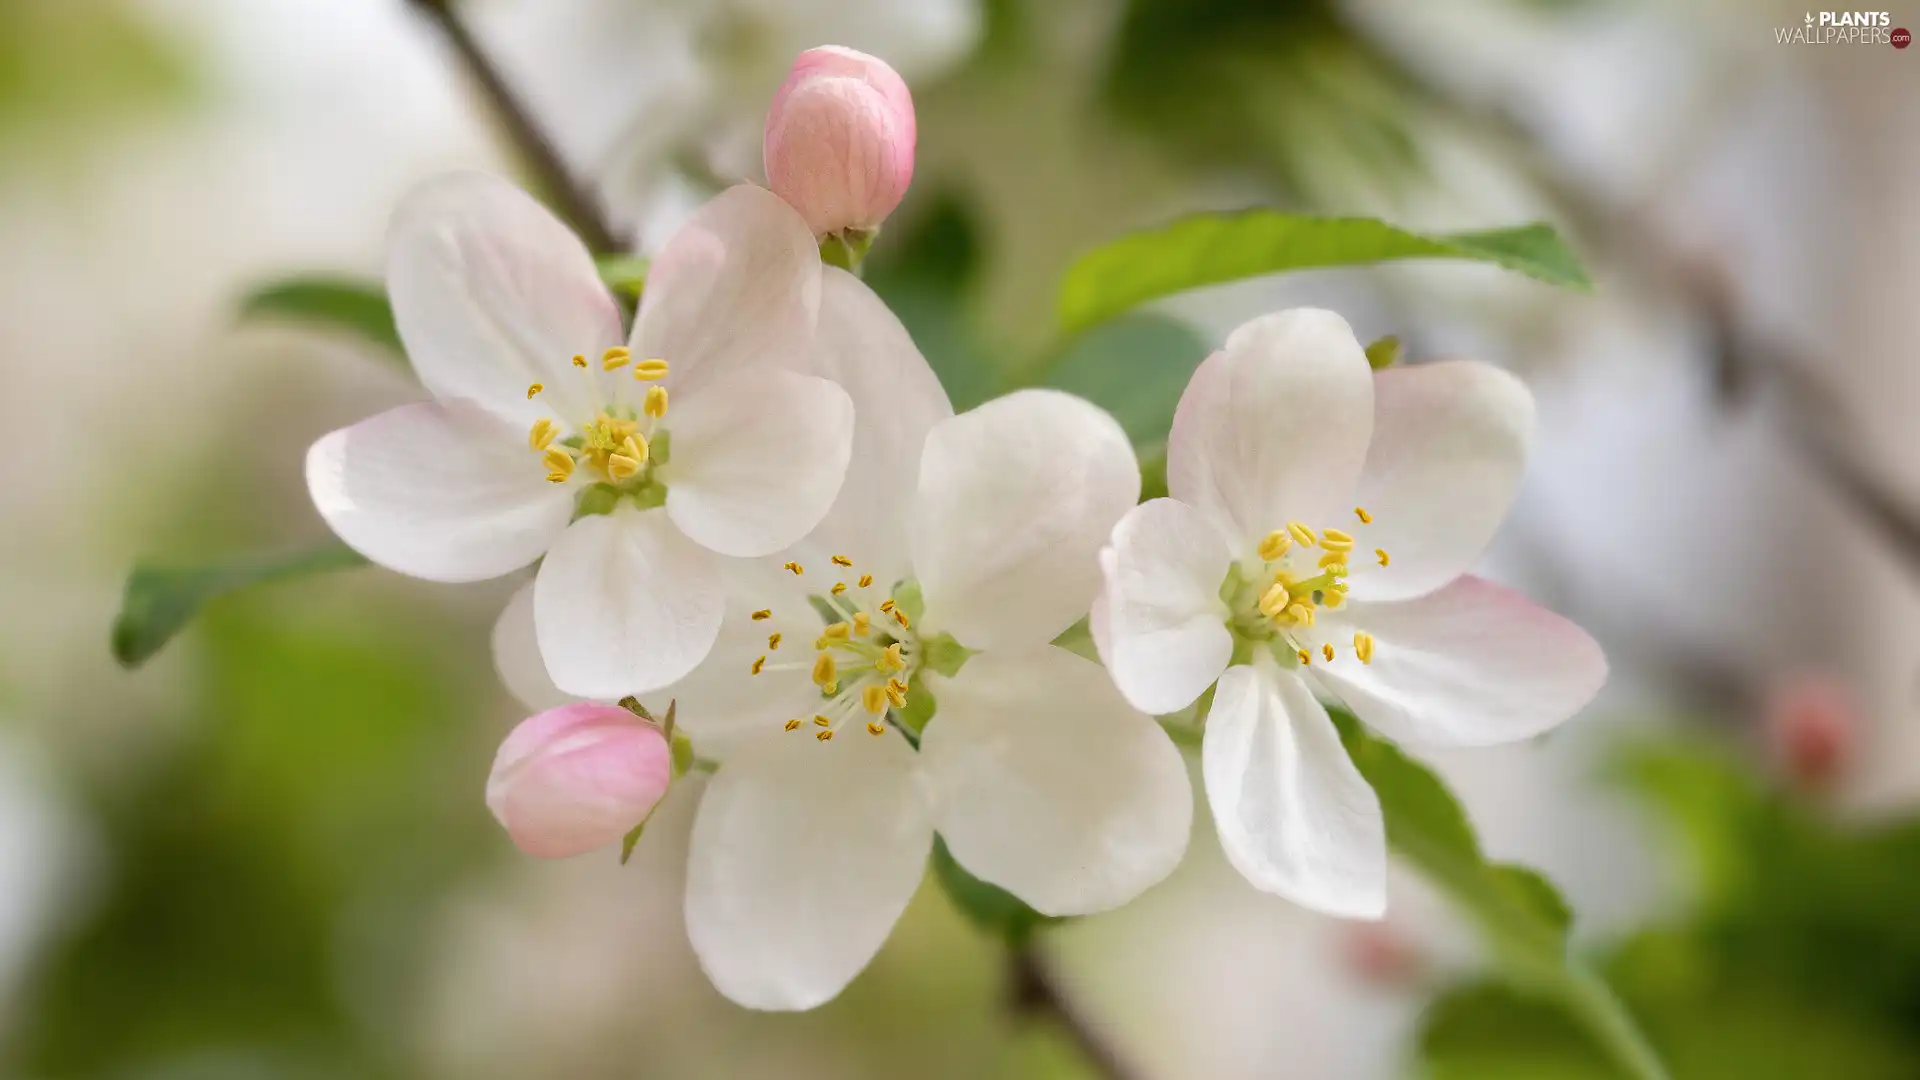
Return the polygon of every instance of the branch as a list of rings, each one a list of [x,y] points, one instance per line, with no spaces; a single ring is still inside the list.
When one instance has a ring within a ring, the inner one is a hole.
[[[569,223],[591,251],[597,254],[614,254],[625,250],[590,192],[576,181],[558,152],[454,10],[454,0],[406,0],[413,7],[437,26],[454,50],[462,67],[471,76],[506,131],[508,137],[535,175],[539,187],[552,200],[559,215]]]
[[[1017,1015],[1030,1018],[1044,1018],[1057,1024],[1099,1075],[1110,1080],[1143,1080],[1142,1075],[1131,1067],[1103,1035],[1074,1004],[1060,983],[1057,975],[1032,944],[1013,946],[1008,955],[1009,1006]]]

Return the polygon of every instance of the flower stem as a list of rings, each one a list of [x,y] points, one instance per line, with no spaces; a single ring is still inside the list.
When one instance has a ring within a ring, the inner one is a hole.
[[[1599,977],[1583,966],[1575,964],[1569,967],[1566,980],[1559,995],[1563,1005],[1617,1064],[1638,1080],[1669,1080],[1669,1074],[1617,997]]]
[[[1066,992],[1058,975],[1034,946],[1029,942],[1011,947],[1007,957],[1011,1009],[1020,1016],[1047,1019],[1057,1024],[1092,1067],[1095,1074],[1110,1080],[1143,1080],[1143,1075],[1131,1066],[1105,1036],[1077,1007]]]
[[[510,87],[455,10],[454,0],[407,0],[410,4],[438,27],[504,127],[508,137],[536,177],[537,185],[592,252],[603,255],[621,252],[626,246],[619,242],[593,195],[575,180],[555,147]]]

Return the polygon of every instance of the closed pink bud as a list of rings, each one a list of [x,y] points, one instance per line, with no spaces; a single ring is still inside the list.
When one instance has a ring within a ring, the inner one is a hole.
[[[772,101],[765,129],[763,152],[769,187],[802,215],[817,236],[876,228],[900,203],[912,178],[917,127],[910,94],[902,78],[884,62],[857,51],[829,45],[801,53]]]
[[[1774,757],[1781,764],[1789,780],[1802,789],[1816,792],[1827,789],[1842,776],[1857,754],[1862,722],[1858,706],[1844,685],[1829,676],[1804,673],[1782,681],[1769,689],[1764,703],[1768,735]]]
[[[669,743],[661,730],[617,706],[579,702],[536,714],[515,727],[499,748],[487,786],[486,803],[522,852],[540,858],[560,858],[580,854],[611,843],[645,820],[667,790],[673,776]]]

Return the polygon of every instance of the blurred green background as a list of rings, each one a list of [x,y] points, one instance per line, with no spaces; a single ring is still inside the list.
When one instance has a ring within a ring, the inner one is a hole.
[[[905,320],[961,408],[1025,380],[1072,388],[1116,412],[1150,463],[1190,368],[1242,317],[1292,303],[1337,306],[1365,339],[1397,333],[1414,361],[1468,354],[1513,368],[1535,387],[1543,420],[1526,493],[1486,568],[1592,628],[1615,664],[1611,688],[1581,719],[1534,745],[1437,758],[1495,855],[1539,865],[1569,894],[1578,942],[1629,1004],[1680,1080],[1920,1077],[1920,527],[1920,363],[1906,321],[1920,277],[1920,53],[1776,43],[1801,9],[1714,0],[1353,0],[467,0],[461,14],[623,232],[648,246],[716,182],[756,174],[760,110],[799,48],[843,42],[893,61],[914,87],[922,140],[913,194],[875,247],[867,278]],[[1011,1009],[1000,949],[928,886],[871,969],[817,1014],[772,1017],[735,1009],[707,986],[679,928],[689,790],[678,791],[625,868],[610,853],[552,865],[519,857],[480,801],[492,750],[520,713],[493,676],[487,634],[514,581],[454,589],[360,568],[235,592],[137,671],[116,666],[107,642],[128,569],[306,549],[327,535],[306,501],[300,459],[313,437],[418,392],[391,351],[354,335],[240,313],[261,286],[310,272],[376,280],[386,213],[412,182],[450,167],[522,168],[445,43],[403,0],[0,0],[0,397],[10,449],[0,515],[0,1074],[29,1078],[1092,1077],[1060,1031]],[[1043,941],[1079,1005],[1144,1076],[1602,1080],[1610,1067],[1552,1008],[1488,980],[1476,941],[1416,877],[1396,878],[1389,920],[1364,927],[1316,917],[1247,888],[1225,865],[1203,819],[1188,866],[1125,911],[1047,931]],[[1380,216],[1419,229],[1555,221],[1587,260],[1599,291],[1566,295],[1485,267],[1436,264],[1293,275],[1178,297],[1074,339],[1058,332],[1053,297],[1074,255],[1121,232],[1187,211],[1255,205]]]

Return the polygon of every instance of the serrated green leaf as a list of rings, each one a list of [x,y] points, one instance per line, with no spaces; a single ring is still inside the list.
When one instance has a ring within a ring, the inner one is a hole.
[[[239,314],[246,319],[276,318],[341,331],[391,351],[397,358],[404,355],[390,305],[380,283],[340,277],[303,277],[283,280],[258,289],[243,299]]]
[[[951,901],[976,926],[1015,947],[1025,944],[1038,928],[1065,920],[1037,912],[1009,892],[975,877],[955,860],[941,837],[936,837],[932,858],[932,863],[936,878]]]
[[[302,576],[366,565],[367,559],[336,541],[321,548],[300,552],[240,557],[194,567],[136,566],[129,577],[111,636],[112,654],[125,667],[137,667],[156,653],[193,618],[207,602],[242,588]]]
[[[1079,331],[1113,318],[1144,302],[1199,287],[1292,270],[1345,266],[1418,258],[1449,258],[1488,262],[1553,285],[1584,290],[1592,284],[1575,256],[1549,224],[1537,223],[1512,228],[1436,234],[1419,234],[1372,218],[1325,218],[1259,209],[1233,213],[1198,214],[1114,240],[1082,256],[1067,273],[1059,299],[1060,318],[1068,331]]]

